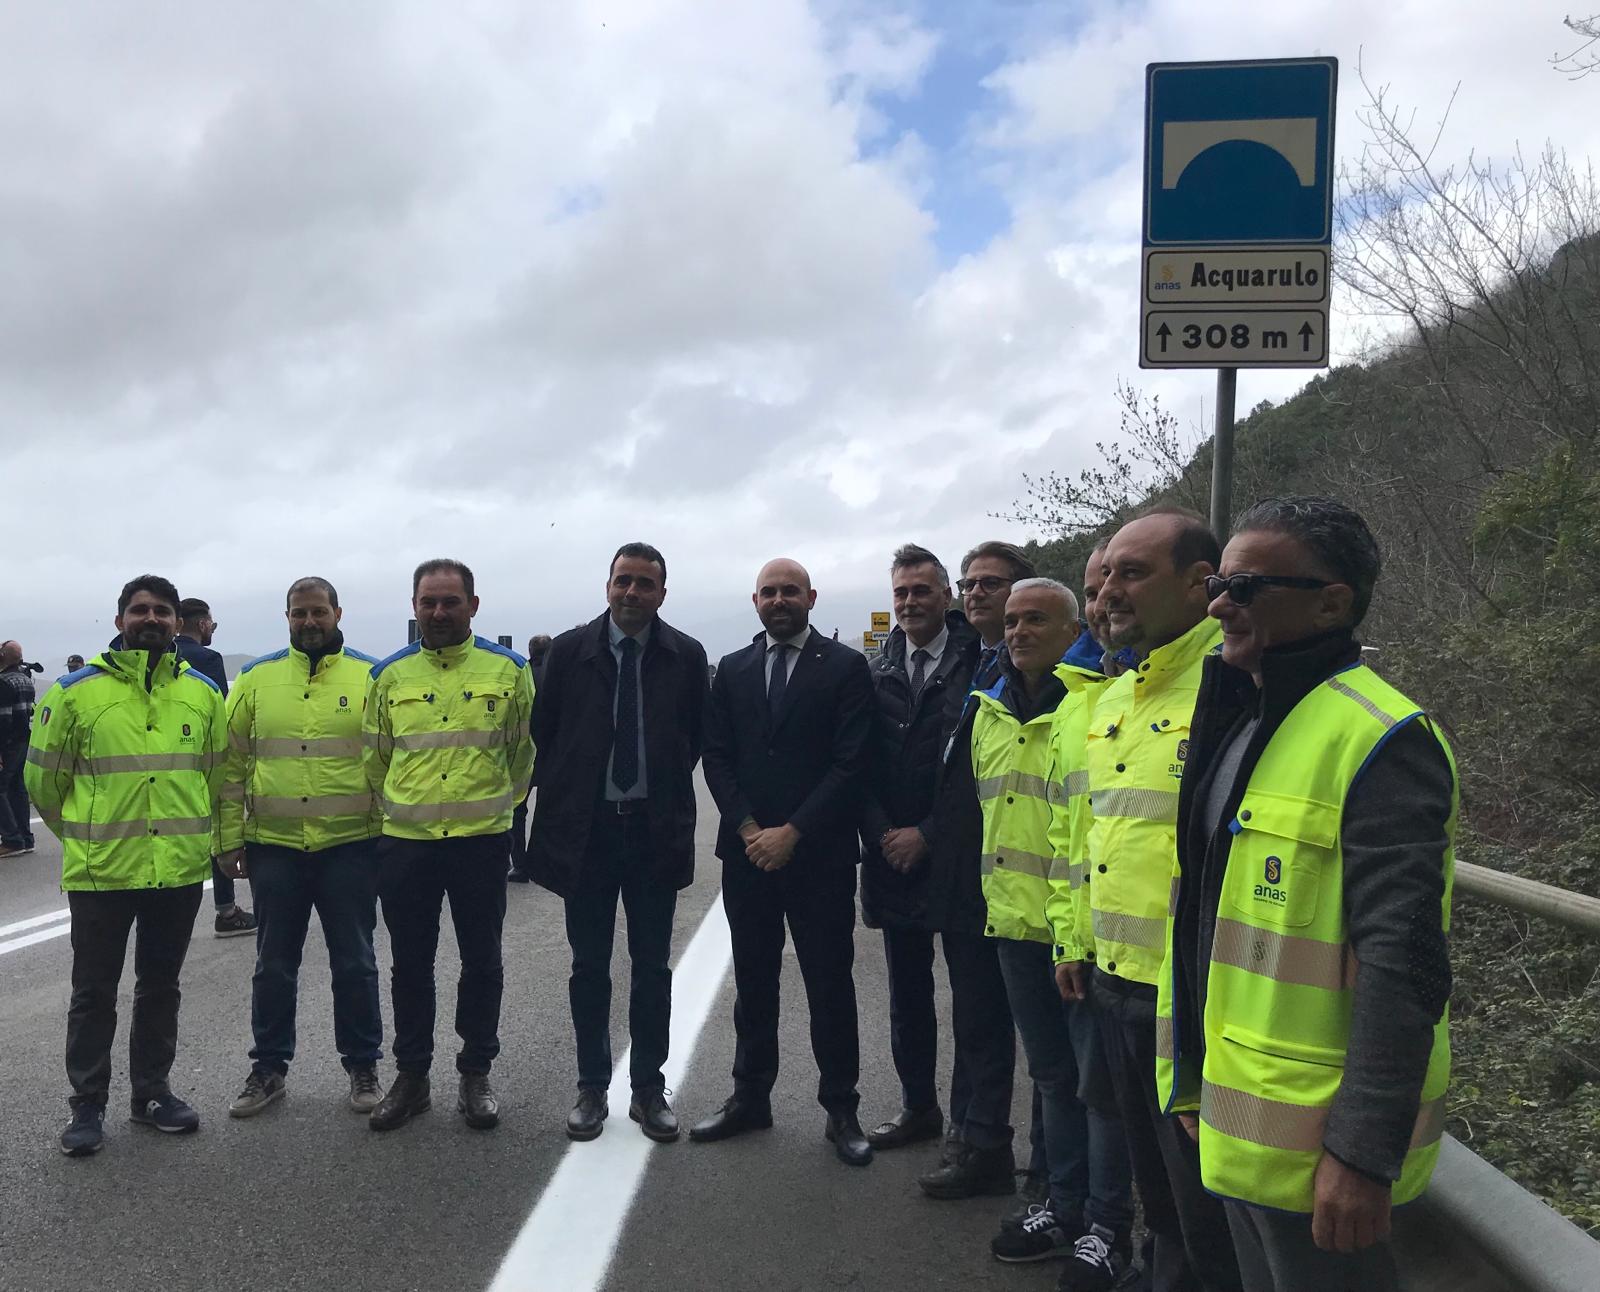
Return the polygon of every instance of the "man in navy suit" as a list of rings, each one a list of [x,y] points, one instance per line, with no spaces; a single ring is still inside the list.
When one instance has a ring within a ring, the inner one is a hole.
[[[867,1165],[873,1154],[857,1119],[859,1060],[856,999],[853,980],[858,794],[871,732],[873,693],[865,656],[810,629],[808,617],[817,597],[805,568],[790,559],[776,559],[762,567],[752,599],[764,628],[751,645],[721,659],[712,689],[703,752],[704,774],[721,813],[716,853],[722,863],[723,901],[731,932],[736,990],[734,1092],[717,1113],[691,1129],[691,1139],[707,1143],[772,1125],[770,1095],[778,1070],[779,984],[787,921],[807,993],[813,1050],[819,1070],[818,1099],[828,1114],[824,1132],[846,1164]]]

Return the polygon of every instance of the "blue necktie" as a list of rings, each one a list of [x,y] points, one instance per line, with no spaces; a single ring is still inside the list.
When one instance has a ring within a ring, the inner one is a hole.
[[[618,678],[612,779],[617,788],[625,792],[631,789],[638,781],[638,709],[637,640],[625,636],[620,643],[621,657]]]
[[[778,643],[769,648],[772,659],[771,671],[768,683],[768,696],[769,716],[775,719],[782,702],[787,682],[787,660],[790,647],[784,643]]]
[[[973,678],[972,687],[975,691],[985,689],[993,683],[998,652],[998,646],[984,649],[981,653],[979,662]]]

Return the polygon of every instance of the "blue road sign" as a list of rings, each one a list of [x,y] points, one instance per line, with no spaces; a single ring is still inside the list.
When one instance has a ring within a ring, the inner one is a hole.
[[[1152,64],[1147,69],[1145,244],[1327,244],[1331,239],[1333,122],[1338,60],[1315,58],[1228,63]]]

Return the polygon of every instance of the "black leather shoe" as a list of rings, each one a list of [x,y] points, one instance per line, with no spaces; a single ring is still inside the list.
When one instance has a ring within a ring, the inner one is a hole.
[[[401,1127],[412,1117],[427,1111],[431,1106],[431,1090],[428,1075],[403,1072],[398,1072],[387,1093],[369,1115],[369,1127],[379,1132]]]
[[[635,1093],[629,1106],[629,1117],[639,1124],[644,1134],[654,1141],[664,1143],[676,1142],[680,1135],[679,1122],[666,1098],[665,1090],[659,1089]]]
[[[463,1116],[468,1127],[475,1129],[490,1129],[495,1127],[499,1122],[498,1101],[492,1090],[487,1073],[462,1073],[460,1077],[458,1103],[458,1110]]]
[[[941,1110],[935,1106],[920,1110],[903,1109],[896,1116],[867,1132],[866,1139],[876,1149],[893,1149],[940,1137],[944,1129],[944,1118]]]
[[[954,1141],[947,1160],[936,1169],[919,1177],[918,1185],[927,1196],[938,1199],[963,1199],[978,1196],[1007,1196],[1015,1192],[1016,1186],[1013,1151],[1009,1144],[987,1149],[976,1148],[962,1141]]]
[[[691,1140],[699,1142],[713,1142],[730,1138],[749,1131],[769,1128],[773,1125],[770,1104],[765,1101],[759,1103],[736,1094],[728,1099],[717,1113],[692,1127],[690,1131]]]
[[[862,1130],[857,1117],[854,1113],[843,1114],[829,1114],[825,1128],[825,1138],[834,1144],[836,1153],[841,1161],[851,1166],[866,1166],[872,1161],[873,1149]]]
[[[607,1093],[603,1090],[585,1087],[580,1089],[578,1100],[567,1118],[566,1131],[569,1138],[578,1141],[591,1141],[600,1135],[609,1112]]]

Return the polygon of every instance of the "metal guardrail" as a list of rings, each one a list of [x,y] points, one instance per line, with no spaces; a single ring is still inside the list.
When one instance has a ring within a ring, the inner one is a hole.
[[[1600,1292],[1600,1243],[1449,1135],[1443,1137],[1438,1164],[1428,1190],[1414,1206],[1396,1213],[1396,1253],[1407,1292]],[[1600,899],[1458,860],[1455,869],[1455,891],[1600,938]]]
[[[1454,886],[1456,892],[1503,905],[1530,915],[1550,920],[1600,938],[1600,899],[1558,888],[1536,881],[1458,860],[1455,866]]]

